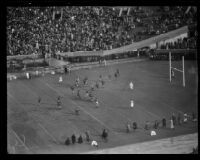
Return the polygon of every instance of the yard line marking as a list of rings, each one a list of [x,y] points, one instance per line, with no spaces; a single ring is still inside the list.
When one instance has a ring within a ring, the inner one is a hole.
[[[56,139],[46,130],[44,126],[43,126],[39,123],[37,122],[34,120],[36,123],[37,124],[38,123],[38,124],[45,132],[47,134],[57,143],[58,143]],[[15,99],[12,95],[8,93],[9,97],[10,96],[20,105],[18,101],[18,100]],[[34,117],[36,116],[31,115]]]
[[[71,100],[70,99],[71,102],[86,113],[101,124],[103,126],[114,133],[114,134],[118,134],[117,133],[111,130],[111,128],[106,125],[94,116],[81,107],[75,102]],[[38,80],[40,81],[53,90],[59,94],[61,94],[63,97],[64,94],[59,93],[54,87],[50,86],[51,85],[46,82],[42,82],[44,81]]]
[[[28,151],[32,152],[25,144],[19,137],[15,131],[11,128],[10,129],[13,134],[14,132],[14,134],[16,137],[23,145]]]
[[[38,123],[38,124],[45,132],[47,134],[58,144],[58,141],[48,132],[42,124]]]

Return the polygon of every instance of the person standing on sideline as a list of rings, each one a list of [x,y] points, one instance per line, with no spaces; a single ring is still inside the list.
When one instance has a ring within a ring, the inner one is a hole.
[[[159,123],[156,119],[155,121],[154,125],[154,129],[158,129]]]
[[[174,126],[173,121],[174,120],[170,119],[170,128],[174,130],[175,129]]]
[[[81,135],[80,135],[78,139],[78,143],[80,144],[83,143],[83,139]]]
[[[182,116],[184,116],[183,121],[185,123],[187,123],[188,119],[188,117],[187,113],[183,113],[185,114]]]
[[[172,118],[174,126],[176,125],[176,117],[174,113],[172,113]]]
[[[70,145],[70,140],[68,136],[65,142],[65,145]]]
[[[86,137],[86,141],[89,142],[90,142],[90,133],[87,129],[85,133]]]
[[[129,122],[127,122],[126,127],[126,131],[128,134],[131,130],[131,127]]]
[[[166,119],[164,117],[162,120],[162,124],[163,128],[166,128]]]
[[[76,137],[74,133],[71,138],[72,140],[72,144],[75,144],[76,140]]]
[[[135,131],[138,127],[137,128],[137,123],[135,122],[133,122],[133,131]]]
[[[178,120],[178,125],[181,125],[182,122],[181,117],[181,113],[178,113],[177,122]]]

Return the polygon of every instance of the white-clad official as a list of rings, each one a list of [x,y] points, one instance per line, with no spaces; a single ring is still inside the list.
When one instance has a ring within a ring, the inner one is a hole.
[[[27,71],[26,74],[27,79],[31,78],[30,77],[29,73]]]
[[[131,102],[130,107],[133,108],[134,106],[134,101],[132,99]]]
[[[130,82],[129,86],[132,91],[133,89],[134,85],[133,87],[133,82]]]
[[[63,82],[63,79],[61,75],[59,78],[59,83]]]

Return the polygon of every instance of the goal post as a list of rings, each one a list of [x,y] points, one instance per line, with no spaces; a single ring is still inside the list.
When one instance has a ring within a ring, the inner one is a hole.
[[[169,52],[169,73],[170,83],[172,81],[172,77],[171,73],[172,69],[178,71],[178,72],[182,72],[182,77],[183,87],[185,87],[185,73],[184,60],[184,56],[182,56],[182,70],[178,69],[174,67],[172,67],[171,60],[171,52]]]

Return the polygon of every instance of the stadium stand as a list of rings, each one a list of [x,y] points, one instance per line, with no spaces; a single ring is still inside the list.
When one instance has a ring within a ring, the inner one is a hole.
[[[8,7],[7,12],[8,12],[7,17],[7,55],[25,55],[34,54],[43,55],[48,52],[48,53],[53,54],[59,52],[91,51],[108,50],[131,44],[131,43],[143,40],[153,36],[168,32],[168,31],[182,27],[182,26],[192,24],[196,22],[196,10],[191,8],[187,14],[185,14],[187,7],[170,7],[164,8],[160,7],[159,11],[155,10],[150,10],[148,13],[145,7],[122,8],[114,7],[97,7],[85,6],[81,7],[68,6],[64,7]],[[183,45],[179,46],[180,47],[188,46],[185,42],[189,43],[192,48],[195,47],[193,41],[195,40],[183,40]],[[174,44],[169,46],[171,47],[175,45]]]

